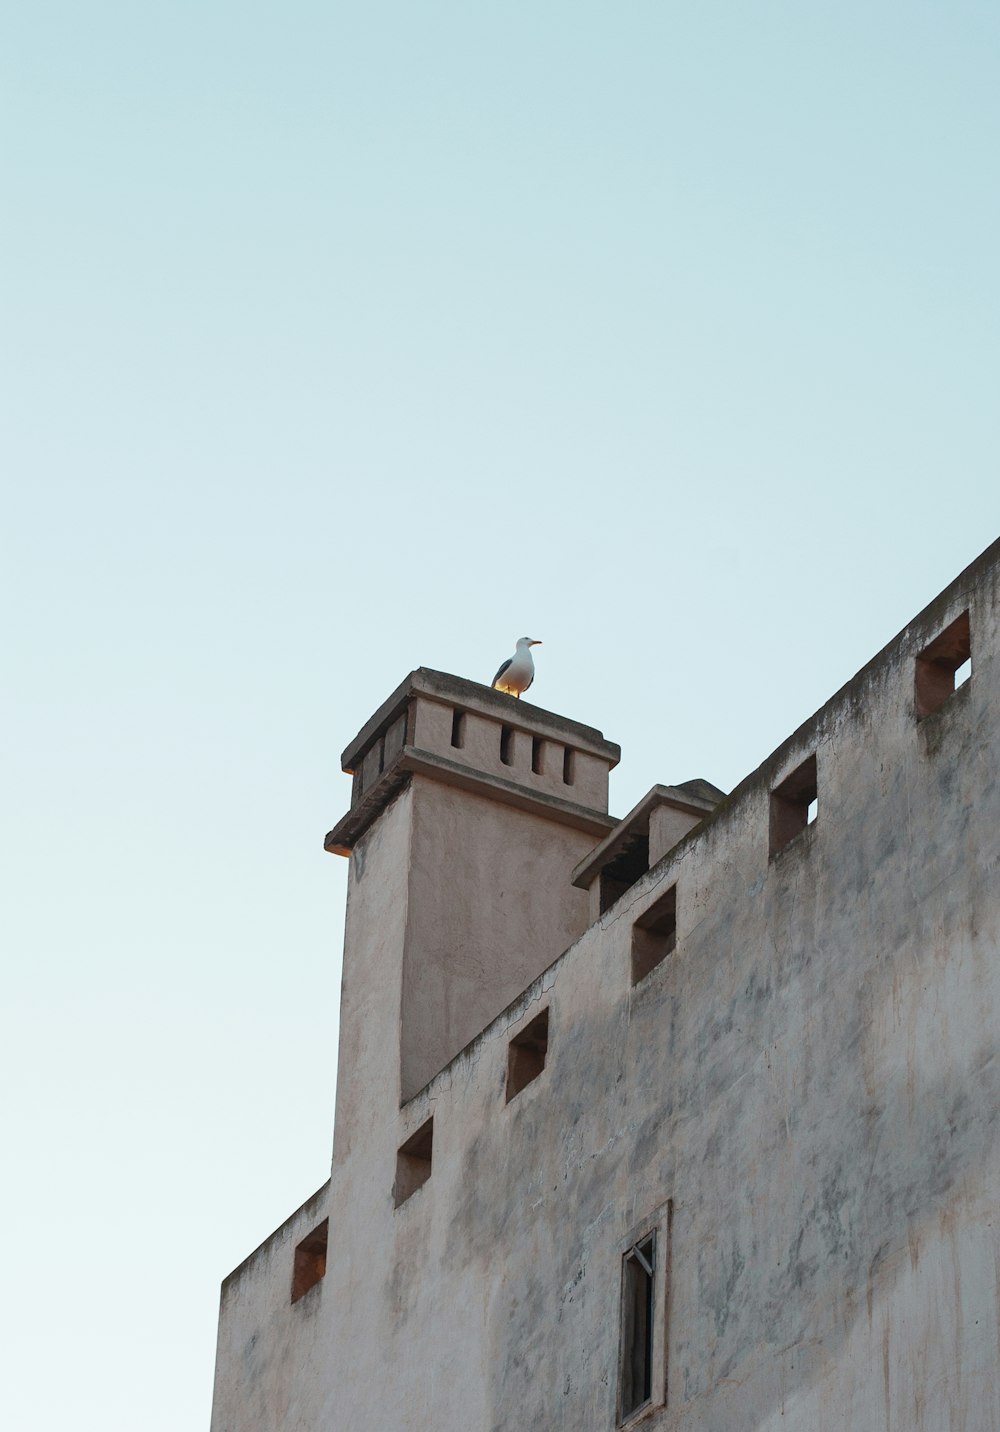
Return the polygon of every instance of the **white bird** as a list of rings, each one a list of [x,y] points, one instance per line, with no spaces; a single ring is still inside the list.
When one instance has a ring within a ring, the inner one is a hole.
[[[501,665],[492,682],[493,688],[519,698],[522,693],[528,690],[534,680],[534,664],[530,650],[531,646],[543,643],[535,639],[524,637],[517,640],[515,654]]]

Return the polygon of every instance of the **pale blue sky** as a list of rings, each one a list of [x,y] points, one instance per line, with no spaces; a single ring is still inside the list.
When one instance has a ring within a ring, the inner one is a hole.
[[[732,787],[1000,532],[997,383],[1000,342],[1000,11],[993,2],[430,4],[32,2],[0,25],[2,144],[3,659],[4,1082],[9,1110],[4,1344],[15,1370],[0,1390],[0,1419],[20,1432],[208,1429],[218,1280],[327,1176],[333,1099],[345,864],[322,853],[322,837],[350,798],[338,752],[407,670],[422,663],[486,680],[523,631],[543,638],[533,698],[622,742],[612,807],[621,814],[653,783],[702,776]]]

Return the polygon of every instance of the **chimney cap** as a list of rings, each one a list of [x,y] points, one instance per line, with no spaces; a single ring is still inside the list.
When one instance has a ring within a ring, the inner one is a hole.
[[[599,730],[494,690],[484,684],[421,666],[411,672],[369,719],[341,754],[342,770],[353,774],[361,757],[381,731],[389,727],[414,695],[491,717],[501,723],[558,741],[606,760],[611,768],[619,763],[621,751],[617,744],[606,740]]]

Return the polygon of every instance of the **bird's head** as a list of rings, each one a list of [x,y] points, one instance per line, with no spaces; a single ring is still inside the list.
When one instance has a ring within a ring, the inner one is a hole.
[[[528,648],[534,645],[542,644],[540,640],[530,638],[526,636],[518,639],[516,644],[518,648]]]

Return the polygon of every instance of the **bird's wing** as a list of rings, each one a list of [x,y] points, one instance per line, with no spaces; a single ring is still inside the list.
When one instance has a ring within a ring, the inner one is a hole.
[[[508,658],[499,668],[495,676],[491,685],[495,687],[496,683],[503,675],[511,665],[513,658]]]
[[[532,670],[532,674],[527,684],[523,689],[522,694],[528,690],[533,683],[534,677],[534,673]]]

